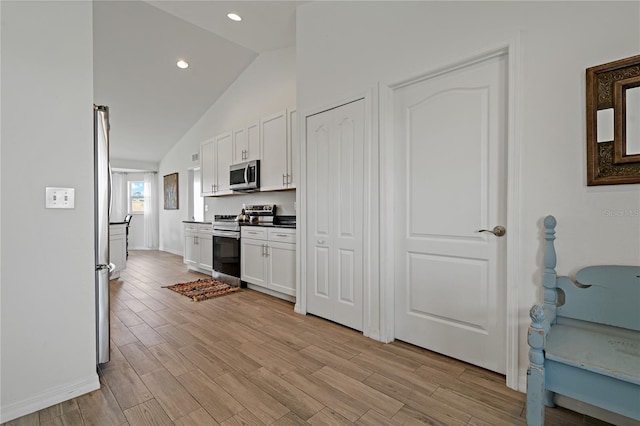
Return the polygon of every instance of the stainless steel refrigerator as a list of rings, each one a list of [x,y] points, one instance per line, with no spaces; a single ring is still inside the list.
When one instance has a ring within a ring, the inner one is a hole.
[[[101,364],[109,361],[110,357],[109,314],[109,273],[115,267],[109,260],[109,218],[111,202],[111,172],[109,162],[109,108],[105,106],[94,106],[94,158],[95,190],[95,279],[96,301],[96,318],[97,332],[96,337],[97,363]]]

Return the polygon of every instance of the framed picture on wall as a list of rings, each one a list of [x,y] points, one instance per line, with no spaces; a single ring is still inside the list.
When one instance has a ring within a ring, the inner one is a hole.
[[[176,210],[179,208],[178,177],[178,173],[172,173],[174,174],[164,175],[164,210]]]

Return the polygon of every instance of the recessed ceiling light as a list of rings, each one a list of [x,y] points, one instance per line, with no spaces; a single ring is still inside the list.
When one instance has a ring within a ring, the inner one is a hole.
[[[181,59],[181,60],[178,61],[176,65],[180,68],[183,69],[185,69],[189,67],[189,64],[185,61]]]
[[[238,14],[234,13],[228,13],[227,16],[230,19],[234,21],[240,21],[243,19]]]

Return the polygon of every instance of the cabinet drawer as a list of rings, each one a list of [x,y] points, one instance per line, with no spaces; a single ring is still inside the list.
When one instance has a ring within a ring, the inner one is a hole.
[[[254,226],[243,226],[241,229],[241,238],[250,238],[254,239],[267,240],[267,228],[263,228]]]
[[[213,233],[213,229],[212,225],[208,224],[204,224],[200,225],[197,225],[197,228],[198,232],[203,233],[211,234]]]
[[[196,224],[185,224],[184,227],[184,231],[187,232],[197,232],[198,228],[198,225]]]
[[[268,240],[271,241],[277,242],[296,243],[296,229],[280,228],[268,228]]]

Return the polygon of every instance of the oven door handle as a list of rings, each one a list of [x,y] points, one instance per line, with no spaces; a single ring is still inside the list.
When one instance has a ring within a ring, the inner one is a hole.
[[[214,231],[213,234],[214,237],[224,237],[233,238],[237,240],[239,240],[241,235],[237,232],[229,231],[228,232],[224,231]]]

